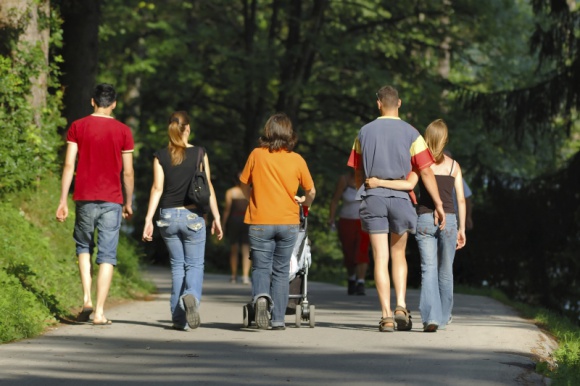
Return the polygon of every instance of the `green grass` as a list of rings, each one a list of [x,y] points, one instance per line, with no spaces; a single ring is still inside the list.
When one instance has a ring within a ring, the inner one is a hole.
[[[48,176],[37,185],[24,191],[5,196],[0,202],[0,211],[3,215],[3,220],[0,224],[0,320],[0,342],[7,342],[35,336],[43,332],[47,326],[54,324],[63,319],[71,319],[82,304],[82,294],[72,233],[74,224],[74,202],[69,203],[69,217],[65,223],[59,223],[54,219],[60,193],[60,185],[58,177]],[[142,279],[139,267],[140,253],[134,242],[122,235],[118,250],[118,263],[110,291],[110,300],[143,297],[155,288],[152,284]]]
[[[543,308],[529,305],[511,300],[501,291],[494,289],[477,289],[469,287],[459,286],[455,286],[455,292],[466,294],[488,296],[514,308],[525,318],[534,320],[536,325],[554,337],[558,342],[559,346],[553,354],[553,358],[556,366],[552,366],[549,362],[539,362],[536,366],[537,371],[551,378],[553,386],[568,385],[566,386],[580,385],[580,327],[568,318]]]

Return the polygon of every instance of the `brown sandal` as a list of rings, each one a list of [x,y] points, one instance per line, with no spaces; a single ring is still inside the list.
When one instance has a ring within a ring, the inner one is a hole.
[[[394,313],[395,317],[394,318],[397,325],[397,330],[402,331],[410,331],[412,328],[412,324],[410,310],[407,309],[401,306],[397,305]],[[403,314],[397,314],[397,312],[401,312]]]
[[[379,323],[379,331],[384,332],[394,332],[395,322],[393,318],[394,317],[382,317]]]

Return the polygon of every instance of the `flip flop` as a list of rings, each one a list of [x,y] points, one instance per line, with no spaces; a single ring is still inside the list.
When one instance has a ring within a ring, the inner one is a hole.
[[[89,317],[93,312],[93,308],[83,308],[79,313],[76,318],[76,321],[79,322],[87,322],[89,321]]]
[[[106,319],[105,320],[101,322],[97,322],[93,321],[93,325],[96,326],[100,326],[111,325],[113,321]]]

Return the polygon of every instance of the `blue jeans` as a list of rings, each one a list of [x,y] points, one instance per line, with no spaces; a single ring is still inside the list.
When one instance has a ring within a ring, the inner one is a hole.
[[[170,307],[173,323],[178,326],[183,326],[187,324],[184,307],[180,299],[187,294],[192,294],[199,306],[201,300],[204,269],[204,260],[206,236],[205,221],[201,213],[195,209],[185,209],[169,208],[160,210],[160,217],[157,222],[160,232],[169,252],[172,276],[172,287],[170,301]]]
[[[76,254],[87,253],[92,255],[95,245],[94,236],[97,229],[98,233],[97,245],[98,249],[96,263],[98,264],[107,263],[115,266],[117,262],[117,249],[122,216],[122,204],[100,201],[76,201],[76,212],[73,237],[76,243]]]
[[[422,277],[419,309],[423,323],[438,325],[440,329],[445,327],[449,320],[453,305],[453,264],[457,239],[457,221],[455,213],[446,215],[446,227],[442,232],[434,223],[433,214],[423,214],[418,217],[416,238],[421,258],[421,267]]]
[[[289,272],[291,255],[298,235],[299,225],[251,225],[249,230],[250,252],[250,257],[252,261],[252,292],[254,304],[259,297],[267,297],[272,315],[271,326],[285,326],[284,320],[289,294]]]

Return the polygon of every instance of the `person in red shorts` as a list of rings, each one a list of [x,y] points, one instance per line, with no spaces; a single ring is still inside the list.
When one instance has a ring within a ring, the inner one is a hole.
[[[113,323],[105,317],[104,307],[112,279],[114,267],[117,262],[117,248],[122,217],[128,219],[132,216],[132,200],[134,185],[133,157],[134,143],[130,128],[112,117],[112,112],[116,105],[116,91],[110,84],[100,84],[95,87],[91,101],[94,110],[93,114],[73,122],[67,133],[67,148],[62,177],[60,202],[56,212],[56,220],[63,223],[68,216],[68,193],[75,175],[73,199],[76,205],[75,227],[73,237],[76,243],[76,250],[84,296],[83,307],[76,320],[86,322],[93,313],[93,325],[108,325]],[[97,300],[94,310],[91,296],[92,278],[92,254],[95,247],[95,233],[98,229],[96,262],[99,266],[97,282]],[[121,172],[124,190],[121,186]],[[77,165],[75,174],[75,160]]]
[[[338,235],[342,247],[344,264],[347,271],[348,279],[347,293],[350,295],[365,295],[365,278],[369,262],[369,246],[370,242],[369,235],[361,230],[361,224],[359,213],[360,201],[356,200],[357,188],[355,184],[355,178],[353,169],[348,173],[340,176],[330,205],[330,211],[328,223],[331,229],[335,229],[335,220],[337,213],[338,205],[342,200],[342,204],[338,213],[339,218],[338,225]]]

